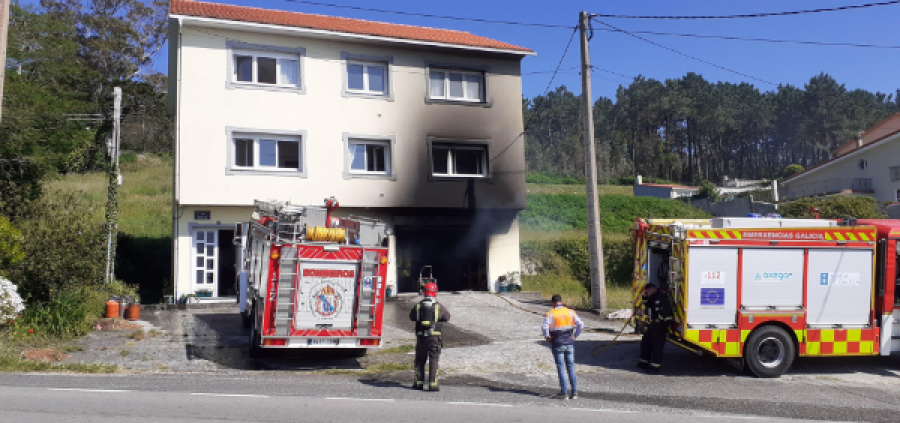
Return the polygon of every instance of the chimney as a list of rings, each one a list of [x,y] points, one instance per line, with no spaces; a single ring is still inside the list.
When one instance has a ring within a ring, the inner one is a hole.
[[[637,175],[635,179],[634,185],[642,185],[642,177],[641,175]]]
[[[772,183],[772,187],[773,201],[776,205],[776,211],[778,208],[779,198],[778,185],[778,181],[773,179]]]
[[[857,148],[861,148],[863,145],[863,139],[862,134],[863,136],[863,131],[859,131],[857,134]]]

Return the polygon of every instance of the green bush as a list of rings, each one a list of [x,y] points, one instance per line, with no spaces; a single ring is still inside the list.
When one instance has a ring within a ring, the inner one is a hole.
[[[19,337],[49,337],[66,339],[85,335],[90,332],[95,321],[104,316],[107,301],[111,296],[138,298],[135,288],[118,281],[112,283],[87,287],[80,287],[68,290],[50,292],[50,300],[31,303],[22,313],[22,318],[15,321],[11,328],[12,333]]]
[[[624,234],[629,232],[638,217],[671,218],[705,218],[710,217],[708,213],[681,202],[673,200],[610,194],[598,196],[602,229],[604,233]],[[546,230],[556,231],[568,229],[587,229],[586,197],[582,195],[568,194],[527,194],[528,208],[520,213],[520,222],[523,226]]]
[[[785,218],[815,218],[814,214],[809,211],[811,207],[817,208],[821,211],[819,217],[823,219],[839,219],[847,217],[854,217],[862,219],[879,219],[887,217],[884,213],[878,209],[876,199],[869,197],[834,196],[821,198],[803,198],[780,205],[779,212]]]
[[[137,161],[138,157],[136,153],[130,151],[128,152],[123,152],[119,157],[120,164],[121,163],[133,163]]]
[[[525,241],[521,243],[521,254],[523,258],[536,264],[538,271],[542,273],[551,273],[568,274],[588,288],[590,283],[590,260],[588,239],[586,235],[564,236],[557,239]],[[631,237],[617,236],[603,238],[603,245],[604,267],[608,285],[630,285],[634,259],[632,242]]]
[[[24,239],[21,233],[12,225],[8,219],[0,215],[0,272],[8,268],[12,264],[20,262],[24,257],[24,253],[22,250],[22,244]]]
[[[23,214],[13,221],[23,237],[21,246],[26,258],[9,266],[7,272],[8,278],[18,285],[20,293],[28,304],[49,301],[51,289],[58,293],[97,285],[102,281],[105,270],[106,256],[106,233],[102,218],[102,206],[85,200],[75,193],[52,192],[23,208]]]
[[[804,171],[804,166],[797,164],[792,164],[787,166],[786,166],[781,175],[784,179],[800,173]]]
[[[707,198],[711,202],[715,202],[719,200],[721,195],[719,189],[712,183],[708,181],[703,181],[700,187],[699,191],[699,195]]]

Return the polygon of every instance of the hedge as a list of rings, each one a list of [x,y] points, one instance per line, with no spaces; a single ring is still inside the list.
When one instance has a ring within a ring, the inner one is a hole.
[[[568,274],[589,289],[590,283],[589,244],[587,235],[571,235],[549,240],[535,240],[521,242],[521,257],[535,264],[537,272],[556,272]],[[618,236],[603,238],[603,247],[604,265],[607,283],[618,285],[630,285],[634,259],[632,237]]]

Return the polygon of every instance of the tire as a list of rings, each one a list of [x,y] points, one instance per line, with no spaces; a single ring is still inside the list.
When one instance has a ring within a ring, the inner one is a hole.
[[[368,349],[366,348],[357,348],[352,352],[351,357],[358,358],[362,358],[366,356],[367,354]]]
[[[258,359],[262,357],[263,350],[260,346],[261,340],[260,334],[256,326],[256,308],[254,304],[251,310],[250,319],[250,329],[248,353],[249,359]]]
[[[745,346],[745,357],[747,368],[756,376],[762,378],[777,378],[786,372],[791,366],[796,354],[796,345],[792,337],[782,328],[775,326],[764,326],[751,333]]]

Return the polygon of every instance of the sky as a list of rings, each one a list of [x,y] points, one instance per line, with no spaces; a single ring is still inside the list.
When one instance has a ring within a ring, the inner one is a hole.
[[[595,31],[590,52],[593,66],[606,70],[593,72],[592,91],[594,97],[614,98],[618,87],[629,83],[632,77],[639,75],[659,80],[678,78],[689,72],[701,74],[709,81],[748,82],[762,90],[774,90],[778,84],[790,84],[801,87],[813,76],[825,71],[848,88],[893,93],[899,88],[900,49],[836,47],[705,39],[640,34],[649,40],[709,62],[774,84],[762,82],[699,62],[621,33]],[[580,10],[601,14],[652,15],[729,15],[825,8],[861,4],[876,0],[765,0],[743,1],[701,0],[579,0],[458,0],[450,2],[388,0],[318,0],[326,3],[418,13],[497,20],[576,26]],[[844,43],[900,45],[900,37],[896,36],[900,8],[899,4],[854,10],[788,16],[745,19],[692,20],[602,19],[607,23],[625,30],[632,30]],[[215,2],[458,30],[464,31],[534,49],[538,56],[522,59],[523,94],[530,98],[544,93],[572,32],[564,28],[540,28],[409,16],[308,5],[287,0],[210,0]],[[577,34],[551,87],[563,85],[576,94],[581,92],[579,65],[579,44]],[[165,74],[167,55],[164,48],[155,60],[154,68]]]

